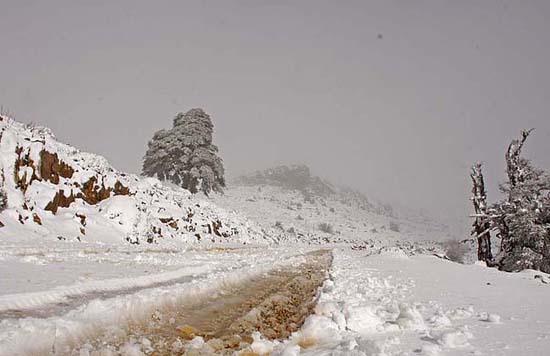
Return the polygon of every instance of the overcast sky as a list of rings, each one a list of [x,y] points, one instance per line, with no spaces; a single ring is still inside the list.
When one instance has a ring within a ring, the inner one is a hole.
[[[536,128],[524,151],[539,167],[550,169],[550,1],[423,1],[417,0],[387,1],[46,1],[0,1],[0,102],[22,121],[50,126],[62,141],[105,156],[119,169],[139,173],[147,141],[157,129],[170,127],[175,113],[201,106],[214,118],[215,138],[230,176],[280,163],[306,163],[319,174],[336,183],[357,187],[372,197],[407,206],[418,206],[457,219],[470,213],[468,165],[477,160],[485,162],[490,199],[497,197],[497,183],[504,178],[504,153],[510,140],[523,128]]]

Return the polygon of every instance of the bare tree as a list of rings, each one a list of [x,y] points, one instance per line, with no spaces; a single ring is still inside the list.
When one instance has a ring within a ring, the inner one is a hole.
[[[472,191],[472,201],[474,206],[475,216],[475,220],[473,224],[472,235],[477,238],[478,250],[478,260],[484,261],[489,265],[493,263],[493,258],[491,248],[491,240],[490,231],[492,227],[492,224],[488,216],[488,210],[486,193],[481,163],[477,163],[472,166],[470,175],[473,184]]]
[[[522,130],[521,134],[522,136],[519,140],[517,139],[512,140],[505,155],[505,158],[507,166],[507,173],[510,187],[513,188],[524,181],[525,177],[525,171],[520,168],[522,167],[521,160],[521,151],[526,140],[533,129],[528,130]]]

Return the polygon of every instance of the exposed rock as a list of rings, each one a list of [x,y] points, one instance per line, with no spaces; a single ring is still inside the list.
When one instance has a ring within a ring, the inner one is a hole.
[[[40,175],[43,179],[51,182],[55,184],[59,184],[59,177],[71,178],[74,172],[74,170],[71,166],[64,162],[59,160],[57,153],[51,153],[43,149],[40,153]]]
[[[221,232],[220,234],[219,230],[222,226],[222,224],[219,220],[217,221],[213,221],[212,224],[213,231],[217,236],[221,236]]]
[[[159,219],[162,223],[166,224],[172,228],[174,229],[178,229],[178,225],[176,220],[173,219],[175,218],[170,217],[168,218],[159,218]]]
[[[76,197],[83,199],[87,204],[94,205],[101,201],[106,199],[110,197],[110,194],[113,188],[106,188],[102,182],[101,186],[96,184],[98,180],[96,176],[92,176],[87,182],[85,182],[81,189],[81,192],[77,193]]]
[[[121,182],[117,180],[114,186],[114,190],[113,191],[115,195],[130,195],[130,191],[128,187],[124,186]]]
[[[67,197],[64,195],[64,191],[65,190],[61,189],[56,194],[53,199],[49,202],[45,208],[45,210],[48,210],[55,214],[57,211],[59,207],[69,207],[71,203],[75,202],[75,198],[71,190],[71,194]]]
[[[28,150],[26,154],[23,154],[23,147],[18,146],[15,151],[17,155],[14,167],[14,179],[16,186],[24,192],[25,192],[30,184],[35,180],[40,180],[36,174],[36,168],[34,162],[30,156],[30,150]],[[28,170],[24,170],[23,174],[21,176],[21,168],[28,167],[32,170],[29,178]]]
[[[86,225],[86,216],[83,214],[76,213],[75,215],[80,219],[80,222],[83,227],[87,226]]]
[[[33,221],[39,225],[43,225],[42,224],[41,218],[37,215],[39,214],[34,213],[33,216]]]

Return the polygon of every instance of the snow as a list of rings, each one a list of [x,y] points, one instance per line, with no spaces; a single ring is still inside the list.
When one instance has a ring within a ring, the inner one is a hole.
[[[294,266],[303,261],[305,253],[321,246],[333,250],[333,264],[319,292],[317,306],[301,327],[286,340],[269,341],[262,334],[254,333],[250,351],[260,354],[287,355],[503,355],[546,355],[550,349],[550,277],[543,273],[529,270],[514,274],[501,272],[481,264],[461,265],[436,256],[441,251],[435,241],[448,238],[444,228],[429,221],[390,216],[359,208],[352,203],[332,197],[306,202],[300,193],[271,186],[230,186],[225,196],[201,197],[157,180],[118,172],[103,158],[60,143],[47,129],[27,126],[6,118],[1,118],[0,163],[4,178],[0,181],[8,197],[8,208],[0,214],[0,301],[0,356],[47,354],[53,347],[60,354],[76,351],[81,355],[91,355],[93,347],[85,342],[93,335],[107,334],[102,355],[143,355],[152,353],[150,340],[130,338],[118,349],[112,346],[117,337],[127,336],[123,326],[132,321],[144,320],[161,308],[192,302],[280,266]],[[74,175],[55,184],[46,180],[32,180],[25,192],[16,186],[11,171],[29,182],[33,170],[25,165],[15,172],[16,146],[37,163],[44,148],[75,168]],[[75,191],[93,175],[99,183],[111,187],[118,181],[131,190],[131,195],[112,195],[92,206],[79,199],[54,214],[44,209],[58,190]],[[178,341],[171,346],[174,352],[209,350],[208,340],[197,337],[190,341]],[[319,223],[329,223],[335,230],[333,235],[318,230]],[[399,223],[400,232],[387,228],[392,221]],[[217,221],[222,224],[217,234],[212,230]],[[34,221],[33,214],[39,215],[41,223]]]
[[[405,259],[389,254],[369,255],[347,249],[336,249],[334,253],[334,262],[330,277],[324,284],[314,315],[310,316],[300,331],[296,333],[281,348],[298,345],[305,339],[309,341],[306,348],[301,348],[301,354],[306,355],[352,354],[357,355],[453,355],[476,354],[503,355],[545,355],[550,346],[550,314],[543,312],[550,309],[549,288],[526,273],[510,274],[477,265],[462,265],[432,256],[415,256]]]
[[[260,354],[268,352],[274,355],[459,355],[470,354],[511,355],[544,355],[550,347],[550,315],[540,311],[549,310],[548,286],[535,277],[541,272],[529,271],[515,274],[505,273],[479,265],[461,265],[434,256],[416,255],[405,258],[393,248],[383,249],[374,254],[366,251],[355,251],[346,246],[333,249],[334,260],[330,273],[320,290],[318,303],[313,314],[307,318],[303,326],[287,340],[273,342],[256,333],[250,349]],[[0,355],[30,354],[35,350],[50,346],[54,335],[59,348],[83,340],[96,330],[121,324],[129,318],[141,318],[152,312],[160,305],[199,298],[202,293],[211,293],[226,283],[238,283],[250,275],[260,273],[282,263],[296,263],[306,250],[295,246],[230,248],[222,251],[208,248],[172,250],[111,245],[90,245],[84,254],[78,244],[57,241],[42,247],[20,246],[9,253],[3,250],[0,266],[7,272],[12,264],[31,270],[37,266],[53,273],[34,276],[31,285],[35,287],[42,278],[53,277],[51,282],[42,281],[45,291],[24,293],[25,286],[6,286],[19,293],[0,296],[0,308],[17,307],[31,312],[37,308],[45,308],[70,296],[84,301],[70,310],[43,318],[4,319],[0,323]],[[128,355],[147,354],[147,340],[129,340],[118,352]],[[86,299],[87,294],[97,291],[118,291],[122,288],[137,288],[128,294],[121,294],[105,300]],[[78,273],[73,274],[72,268],[85,263],[90,267],[90,281],[78,281]],[[191,344],[184,343],[173,347],[206,349],[205,340],[195,339]],[[92,266],[102,260],[107,267],[103,270]],[[62,288],[58,280],[73,281]],[[165,280],[168,285],[147,287]],[[191,278],[174,283],[169,282],[185,276]],[[133,271],[133,276],[125,277],[126,271]],[[55,272],[60,264],[67,268]],[[33,334],[33,343],[27,342]]]
[[[229,187],[224,195],[211,197],[214,203],[226,209],[239,212],[260,226],[273,243],[285,243],[332,244],[343,243],[369,247],[369,250],[387,247],[389,240],[392,246],[399,245],[403,248],[397,250],[397,254],[405,250],[412,252],[417,249],[436,251],[438,247],[434,240],[442,241],[451,237],[445,226],[419,218],[392,216],[368,209],[347,196],[337,194],[329,196],[315,197],[314,201],[305,198],[301,192],[282,188],[278,186],[262,185],[256,186],[234,185]],[[327,223],[333,227],[334,234],[322,232],[318,225]],[[393,231],[389,228],[392,222],[398,224],[400,231]]]
[[[247,248],[243,250],[213,251],[202,250],[185,252],[180,255],[182,265],[195,265],[196,267],[187,267],[164,273],[134,278],[109,279],[63,287],[59,287],[39,292],[0,296],[0,316],[3,310],[14,308],[23,313],[28,313],[29,317],[17,318],[7,318],[0,321],[0,355],[33,354],[51,349],[53,344],[60,353],[70,349],[98,331],[109,329],[114,338],[124,335],[124,327],[128,321],[147,320],[157,309],[201,299],[203,295],[215,293],[221,288],[240,283],[282,265],[294,265],[303,262],[304,249],[285,250],[266,248]],[[32,317],[39,307],[46,310],[67,298],[79,302],[69,310],[39,318]],[[88,294],[98,291],[119,290],[122,288],[134,288],[130,294],[119,293],[104,299],[97,298],[87,299]],[[174,282],[159,287],[149,288],[153,283],[158,284],[164,280]],[[136,349],[135,344],[127,344],[126,351]],[[144,340],[134,342],[142,349]],[[181,276],[193,277],[181,280]],[[28,342],[31,335],[34,341]]]
[[[0,120],[0,169],[4,174],[2,187],[8,198],[8,208],[0,214],[0,220],[4,226],[0,228],[0,240],[16,243],[21,240],[39,241],[62,239],[67,241],[146,244],[151,243],[167,245],[211,242],[248,243],[266,243],[265,237],[253,223],[240,214],[220,208],[205,197],[195,196],[183,189],[169,184],[165,184],[153,178],[145,178],[116,171],[103,157],[79,151],[75,148],[57,141],[51,132],[44,128],[25,125],[3,116]],[[113,189],[118,182],[129,189],[130,194],[124,195],[111,191],[106,198],[95,204],[89,204],[79,197],[68,207],[60,207],[55,214],[44,209],[57,193],[62,191],[65,197],[78,195],[90,178],[96,179],[95,186]],[[57,183],[46,177],[41,177],[41,152],[56,154],[59,160],[70,166],[74,172],[69,178],[59,175]],[[9,177],[16,177],[26,185],[25,190]],[[18,157],[26,159],[16,167]],[[6,172],[15,172],[14,176]]]

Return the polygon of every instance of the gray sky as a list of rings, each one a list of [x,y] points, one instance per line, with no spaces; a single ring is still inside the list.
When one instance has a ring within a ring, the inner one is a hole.
[[[372,197],[408,206],[418,206],[455,219],[467,215],[470,208],[468,166],[477,159],[485,162],[490,199],[495,199],[497,182],[504,178],[503,154],[510,140],[523,128],[536,127],[524,150],[541,168],[550,168],[550,1],[418,1],[54,1],[0,1],[0,102],[25,122],[31,121],[51,127],[60,139],[82,149],[105,155],[120,170],[139,172],[147,141],[157,129],[169,127],[176,112],[202,106],[214,119],[216,140],[230,175],[283,163],[302,162],[336,183],[358,187]]]

